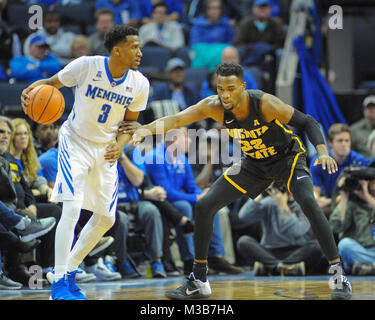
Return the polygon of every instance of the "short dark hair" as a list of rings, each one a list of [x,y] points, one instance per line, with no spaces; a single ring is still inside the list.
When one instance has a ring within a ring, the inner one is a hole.
[[[241,65],[240,65],[236,63],[222,63],[218,65],[215,71],[216,74],[222,76],[229,76],[234,75],[240,79],[242,81],[244,81],[244,71]]]
[[[165,2],[158,2],[160,3],[156,3],[153,7],[152,9],[152,13],[154,12],[156,8],[160,7],[164,7],[166,10],[167,14],[169,13],[169,9]]]
[[[105,36],[104,41],[104,45],[106,49],[110,52],[112,51],[113,47],[117,45],[119,43],[128,40],[125,38],[129,35],[138,35],[138,30],[135,28],[130,26],[124,25],[114,25],[111,29]]]
[[[114,14],[112,10],[107,8],[103,8],[101,9],[97,9],[99,10],[95,11],[95,22],[96,24],[99,18],[99,16],[106,14],[108,14],[112,16],[112,18],[114,18]]]
[[[43,20],[44,22],[46,18],[50,16],[54,16],[58,18],[60,21],[61,19],[60,14],[56,10],[52,9],[48,10],[45,10],[43,13]]]

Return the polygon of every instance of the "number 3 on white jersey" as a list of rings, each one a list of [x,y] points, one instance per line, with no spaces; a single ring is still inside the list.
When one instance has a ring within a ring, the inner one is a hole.
[[[105,123],[107,121],[108,115],[111,109],[111,105],[107,104],[104,104],[101,109],[103,112],[103,113],[99,115],[98,120],[99,123]]]

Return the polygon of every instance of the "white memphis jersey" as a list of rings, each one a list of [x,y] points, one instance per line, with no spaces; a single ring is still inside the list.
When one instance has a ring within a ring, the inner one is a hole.
[[[139,112],[146,108],[150,86],[149,81],[141,72],[129,69],[123,77],[119,79],[113,79],[109,71],[108,64],[108,57],[100,56],[83,56],[69,63],[65,68],[58,72],[58,77],[62,84],[68,87],[75,87],[75,99],[73,108],[68,118],[63,125],[66,129],[75,131],[74,133],[88,140],[99,143],[106,143],[115,139],[118,123],[123,120],[126,108],[133,112]]]

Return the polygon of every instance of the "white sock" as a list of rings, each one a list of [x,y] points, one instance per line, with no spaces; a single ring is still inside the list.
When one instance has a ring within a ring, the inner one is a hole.
[[[64,201],[63,204],[62,214],[59,222],[56,229],[55,240],[55,265],[54,267],[55,271],[54,280],[57,281],[62,278],[67,271],[67,266],[70,256],[70,252],[74,236],[74,231],[79,218],[80,213],[82,205],[82,201],[78,200],[74,200],[70,201]]]
[[[72,249],[70,259],[68,265],[68,271],[70,272],[76,270],[83,260],[91,251],[99,241],[102,237],[112,226],[115,220],[114,216],[107,216],[99,214],[94,213],[90,219],[86,224],[82,230],[79,238]]]

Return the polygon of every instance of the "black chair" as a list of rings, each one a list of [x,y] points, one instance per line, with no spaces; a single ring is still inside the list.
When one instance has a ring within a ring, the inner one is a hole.
[[[191,61],[189,53],[190,48],[188,47],[181,47],[176,50],[176,57],[180,58],[181,59],[185,62],[186,66],[186,67],[190,67],[191,63]]]
[[[186,76],[185,80],[190,83],[193,82],[200,88],[204,81],[207,79],[208,75],[209,72],[207,68],[186,68],[185,71]]]
[[[151,46],[147,46],[142,48],[142,52],[143,56],[141,62],[141,66],[140,66],[142,70],[150,70],[154,71],[164,72],[168,60],[172,58],[172,52],[169,48],[163,47]]]

